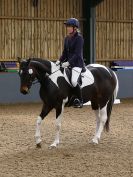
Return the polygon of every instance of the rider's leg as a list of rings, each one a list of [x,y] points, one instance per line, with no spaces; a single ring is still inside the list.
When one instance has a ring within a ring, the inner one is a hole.
[[[76,67],[75,66],[72,70],[72,81],[71,79],[72,85],[73,85],[75,89],[76,95],[78,98],[79,99],[75,99],[74,103],[74,107],[82,107],[83,106],[82,91],[79,84],[78,83],[78,79],[81,73],[82,68]]]
[[[82,94],[82,90],[79,84],[77,84],[76,88],[75,86],[75,91],[78,99],[75,99],[74,102],[74,107],[77,108],[82,108],[83,106],[83,101]]]

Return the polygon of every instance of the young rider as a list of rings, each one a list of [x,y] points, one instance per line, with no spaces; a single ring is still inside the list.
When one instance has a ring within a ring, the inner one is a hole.
[[[70,18],[64,23],[66,27],[67,31],[67,35],[65,38],[64,45],[64,49],[62,53],[62,55],[58,61],[57,59],[56,65],[60,64],[60,62],[62,63],[62,67],[68,67],[70,64],[70,66],[72,69],[72,77],[71,81],[73,86],[75,88],[76,96],[79,98],[74,101],[74,107],[80,107],[80,109],[83,105],[82,92],[80,86],[78,82],[78,79],[81,73],[82,69],[84,69],[85,65],[83,59],[83,45],[84,41],[82,36],[78,31],[79,25],[79,21],[75,18]]]

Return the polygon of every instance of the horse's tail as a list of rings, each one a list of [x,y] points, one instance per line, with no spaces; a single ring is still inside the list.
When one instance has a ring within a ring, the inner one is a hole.
[[[111,113],[112,111],[112,107],[117,96],[118,91],[119,87],[118,79],[116,74],[113,72],[113,74],[115,81],[115,88],[113,94],[112,94],[110,99],[109,100],[107,104],[107,120],[105,124],[105,129],[108,133],[109,129],[109,126]]]
[[[118,92],[119,88],[119,84],[117,75],[116,75],[114,71],[113,73],[115,77],[116,82],[116,86],[114,92],[114,101],[116,99]]]

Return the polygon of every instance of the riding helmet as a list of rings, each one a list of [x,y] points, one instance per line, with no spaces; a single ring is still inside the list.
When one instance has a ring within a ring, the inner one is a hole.
[[[68,19],[64,24],[67,26],[70,26],[79,28],[79,23],[78,19],[74,18],[72,18]]]

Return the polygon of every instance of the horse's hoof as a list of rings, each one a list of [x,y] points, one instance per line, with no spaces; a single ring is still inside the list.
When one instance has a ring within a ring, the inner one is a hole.
[[[58,147],[54,146],[49,146],[48,149],[56,149]]]
[[[36,148],[41,148],[41,143],[37,143],[39,144],[36,144]]]
[[[97,145],[98,144],[98,140],[96,139],[92,139],[91,143],[92,141],[92,144]]]
[[[49,147],[49,149],[53,149],[57,148],[57,144],[51,144]]]

